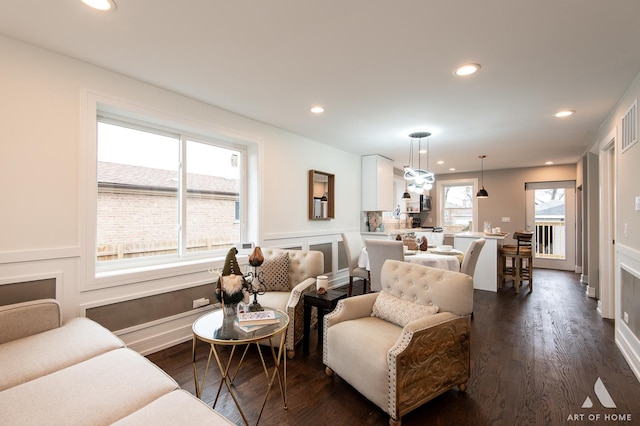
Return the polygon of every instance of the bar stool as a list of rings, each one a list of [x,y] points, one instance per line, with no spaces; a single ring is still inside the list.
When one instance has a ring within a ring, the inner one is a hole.
[[[532,243],[533,231],[516,231],[513,238],[517,241],[517,245],[505,245],[500,248],[499,285],[500,290],[507,279],[512,280],[517,294],[523,281],[528,281],[530,293],[533,289],[533,254]]]

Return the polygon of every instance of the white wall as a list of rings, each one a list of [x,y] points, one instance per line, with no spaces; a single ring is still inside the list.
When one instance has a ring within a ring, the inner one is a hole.
[[[256,204],[248,207],[259,213],[257,243],[267,245],[309,241],[321,234],[323,240],[335,241],[342,230],[359,230],[360,200],[354,194],[360,194],[360,157],[292,134],[157,87],[81,62],[0,36],[0,56],[3,64],[0,68],[0,106],[2,137],[0,145],[0,192],[2,196],[0,250],[0,284],[44,276],[60,276],[58,299],[63,303],[64,319],[83,314],[83,308],[199,284],[205,279],[204,271],[195,274],[82,292],[81,286],[88,249],[83,238],[84,214],[82,138],[82,95],[86,90],[218,128],[222,131],[242,135],[261,144],[262,163],[254,165],[263,172],[259,177],[261,196]],[[328,221],[308,221],[307,216],[307,173],[310,168],[336,174],[336,219]],[[150,345],[163,346],[162,333],[172,334],[173,338],[188,329],[191,318],[176,318],[174,322],[130,331],[131,341],[157,340]]]
[[[613,131],[616,136],[615,158],[617,175],[615,188],[616,220],[615,244],[616,252],[615,305],[615,317],[616,341],[636,375],[640,380],[640,335],[633,333],[626,323],[622,320],[620,309],[621,299],[620,277],[619,272],[621,265],[636,272],[636,276],[640,276],[640,212],[635,211],[635,197],[640,195],[640,142],[624,153],[621,152],[621,119],[633,102],[640,97],[640,74],[638,74],[630,86],[598,130],[598,134],[591,143],[591,152],[599,153],[598,145]],[[631,305],[629,314],[633,320],[640,316],[640,301],[636,300]],[[599,286],[603,287],[611,283],[601,282]],[[625,223],[627,231],[625,235]]]

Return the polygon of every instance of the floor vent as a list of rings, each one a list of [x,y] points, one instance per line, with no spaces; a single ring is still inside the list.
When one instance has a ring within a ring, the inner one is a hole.
[[[638,140],[637,109],[637,98],[632,105],[622,118],[622,132],[621,136],[622,146],[622,153],[623,153],[634,145]]]

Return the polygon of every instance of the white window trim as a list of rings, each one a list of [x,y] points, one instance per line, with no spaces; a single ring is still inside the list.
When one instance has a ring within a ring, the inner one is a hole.
[[[475,195],[478,190],[478,178],[469,178],[467,179],[440,180],[436,180],[436,187],[438,206],[438,217],[440,222],[440,226],[444,226],[444,187],[451,186],[460,186],[469,184],[473,184],[473,202],[472,206],[473,210],[473,228],[471,231],[475,232],[478,228],[478,203],[477,198]],[[445,236],[450,237],[454,235],[450,233],[445,233]]]
[[[116,286],[193,273],[207,273],[208,269],[221,267],[224,262],[224,256],[212,258],[211,254],[179,260],[166,264],[145,265],[141,263],[127,270],[109,271],[96,273],[96,259],[97,193],[95,185],[97,177],[97,116],[100,111],[122,116],[128,119],[139,120],[162,127],[173,127],[195,138],[213,139],[245,147],[246,152],[244,169],[253,171],[242,178],[243,208],[240,213],[243,226],[241,232],[244,240],[259,242],[262,219],[257,213],[261,208],[246,208],[250,206],[261,206],[263,142],[259,139],[189,119],[174,114],[143,106],[85,89],[82,91],[80,164],[82,164],[79,186],[80,190],[81,219],[79,223],[79,233],[84,260],[80,290],[85,291]]]

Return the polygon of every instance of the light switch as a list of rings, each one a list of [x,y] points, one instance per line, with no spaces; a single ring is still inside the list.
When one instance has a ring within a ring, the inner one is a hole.
[[[510,217],[502,217],[502,221],[503,223],[507,223],[510,222]]]
[[[635,199],[635,211],[640,211],[640,196],[636,196]]]

